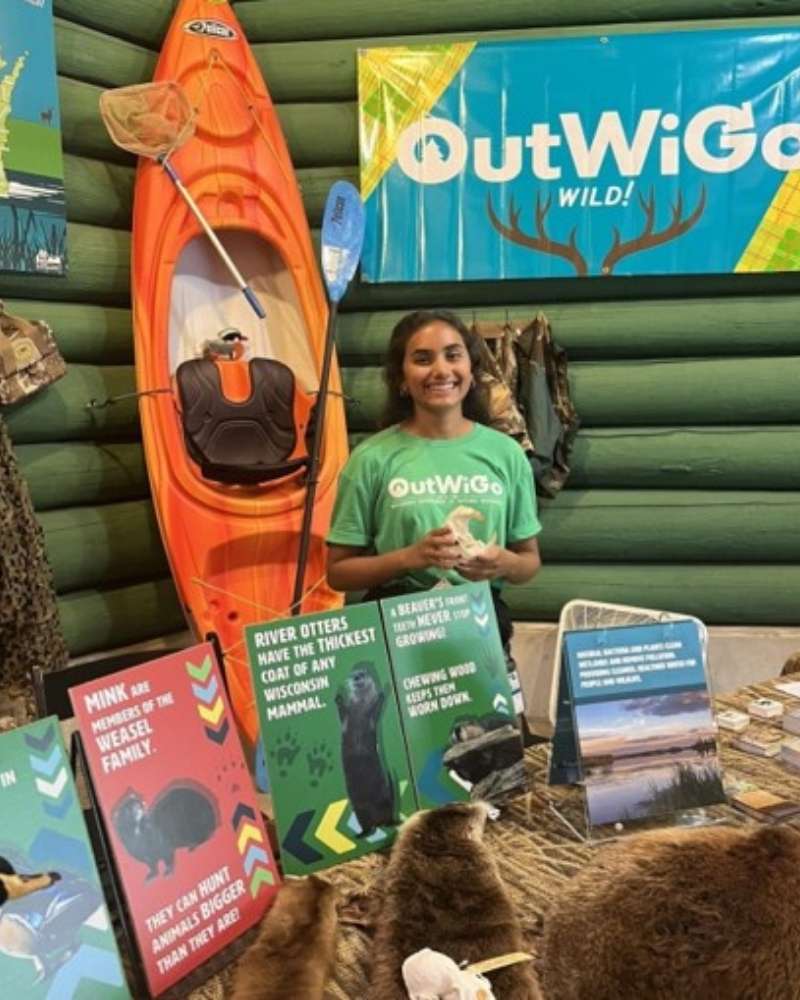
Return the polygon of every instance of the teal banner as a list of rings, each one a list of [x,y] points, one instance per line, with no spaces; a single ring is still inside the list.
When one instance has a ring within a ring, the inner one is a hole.
[[[768,27],[434,45],[362,50],[359,55],[359,87],[361,186],[367,209],[362,273],[367,281],[436,281],[655,274],[790,271],[800,270],[800,89],[796,84],[800,28]]]

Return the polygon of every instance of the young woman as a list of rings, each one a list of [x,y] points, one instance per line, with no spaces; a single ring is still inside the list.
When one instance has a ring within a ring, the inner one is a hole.
[[[541,529],[537,516],[532,471],[522,448],[513,439],[489,427],[485,399],[479,380],[481,354],[477,338],[455,315],[445,311],[412,312],[399,322],[391,335],[385,371],[388,393],[385,428],[356,449],[341,474],[328,542],[327,582],[336,590],[366,590],[366,600],[428,589],[440,582],[491,581],[501,638],[506,648],[511,634],[511,616],[500,596],[501,583],[524,583],[534,576],[540,565],[536,536]],[[465,560],[454,533],[444,522],[456,507],[469,507],[480,516],[468,522],[473,537],[488,544],[481,553]]]

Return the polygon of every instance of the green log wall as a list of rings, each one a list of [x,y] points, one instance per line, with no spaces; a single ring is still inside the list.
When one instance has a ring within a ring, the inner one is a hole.
[[[392,325],[407,309],[438,303],[482,320],[522,319],[543,307],[569,356],[574,397],[582,419],[569,487],[557,500],[542,505],[544,569],[532,584],[508,592],[516,618],[554,620],[565,601],[578,597],[690,611],[714,623],[800,624],[800,354],[798,326],[800,279],[797,275],[713,276],[562,280],[434,286],[355,286],[344,301],[338,334],[353,442],[371,431],[382,401],[379,365]],[[101,89],[149,80],[174,5],[172,0],[54,0],[68,212],[70,269],[67,279],[2,277],[0,292],[11,310],[49,320],[70,366],[66,379],[5,415],[46,536],[67,641],[75,656],[181,629],[183,619],[169,576],[149,495],[134,401],[101,408],[86,405],[134,389],[128,270],[134,161],[109,141],[96,108]],[[357,181],[355,52],[359,47],[458,37],[523,37],[749,24],[800,24],[800,0],[506,0],[398,1],[388,6],[369,0],[242,0],[235,5],[277,104],[300,180],[310,224],[318,227],[328,187],[338,177]]]

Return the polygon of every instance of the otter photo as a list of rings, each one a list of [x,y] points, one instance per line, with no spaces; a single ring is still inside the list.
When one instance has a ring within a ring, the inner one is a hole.
[[[386,699],[386,692],[380,688],[373,672],[375,666],[367,660],[355,665],[335,699],[342,727],[341,755],[345,781],[353,810],[361,827],[360,836],[368,836],[381,826],[396,826],[396,794],[392,780],[380,754],[379,741],[379,726]]]

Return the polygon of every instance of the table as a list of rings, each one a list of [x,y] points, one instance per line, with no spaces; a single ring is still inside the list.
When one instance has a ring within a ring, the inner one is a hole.
[[[531,950],[535,952],[548,906],[556,899],[562,886],[602,848],[578,841],[548,805],[548,800],[558,803],[566,813],[579,807],[575,792],[546,786],[547,748],[539,745],[526,751],[526,764],[532,784],[532,791],[505,806],[501,820],[488,826],[485,839],[495,855],[503,879],[509,891]],[[339,933],[336,966],[324,1000],[365,1000],[367,994],[371,937],[363,927],[342,924]],[[800,774],[781,764],[780,760],[755,757],[730,747],[733,734],[720,731],[720,753],[726,781],[743,781],[800,801]],[[336,884],[345,899],[378,897],[375,891],[386,858],[376,853],[320,874]],[[716,699],[717,709],[736,708],[744,711],[749,700],[763,695],[800,706],[800,701],[775,690],[772,682],[747,687]],[[233,972],[230,968],[191,993],[192,1000],[223,1000]],[[755,823],[726,804],[710,808],[709,813],[733,824]],[[780,730],[780,719],[760,723]]]

